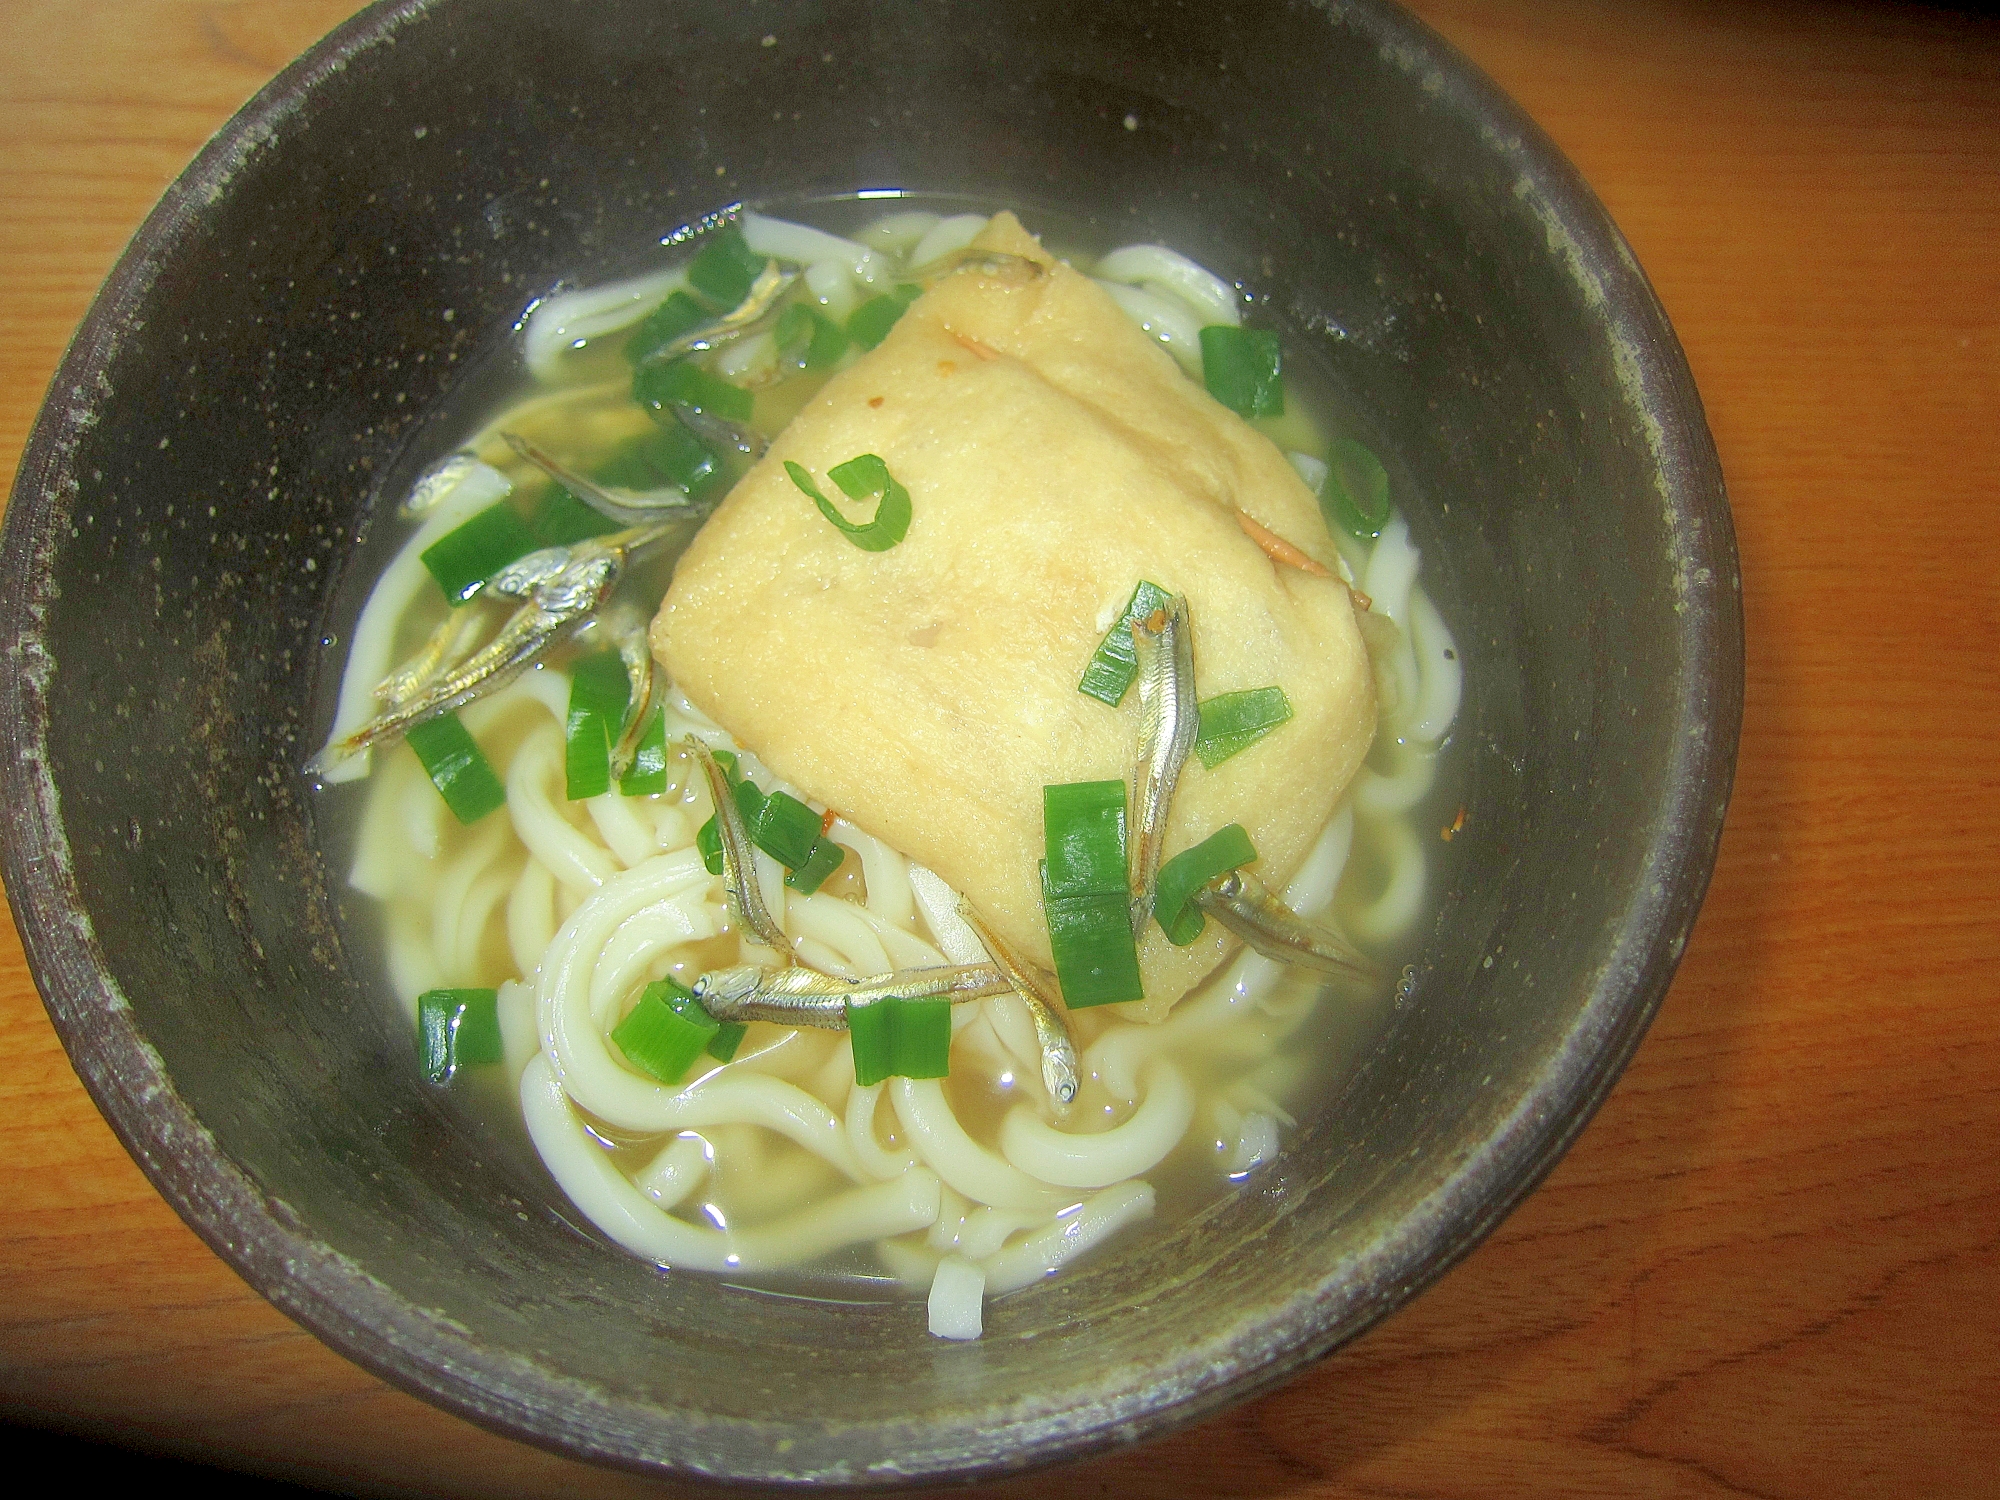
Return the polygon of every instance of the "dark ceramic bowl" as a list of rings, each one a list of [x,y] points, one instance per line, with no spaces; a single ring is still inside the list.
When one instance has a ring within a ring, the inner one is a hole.
[[[84,1082],[163,1194],[257,1289],[355,1361],[479,1423],[588,1458],[684,1474],[867,1481],[1002,1471],[1152,1435],[1269,1387],[1366,1327],[1461,1257],[1549,1168],[1612,1084],[1664,992],[1708,878],[1728,790],[1742,694],[1737,566],[1719,469],[1681,350],[1625,244],[1574,172],[1517,109],[1425,29],[1382,4],[965,3],[415,0],[366,12],[282,74],[209,145],[143,226],[75,339],[19,471],[0,558],[7,887],[47,1004]],[[1061,213],[1107,239],[1161,238],[1256,289],[1403,467],[1406,503],[1467,664],[1465,834],[1446,847],[1414,992],[1365,1063],[1249,1190],[1155,1244],[1107,1250],[1063,1278],[995,1303],[976,1346],[941,1346],[907,1309],[785,1302],[655,1270],[577,1234],[546,1179],[489,1151],[419,1083],[407,1033],[335,921],[335,890],[296,768],[324,731],[312,708],[320,646],[350,544],[394,500],[377,485],[464,367],[545,290],[629,270],[662,233],[738,199],[769,202],[870,189],[934,190]]]

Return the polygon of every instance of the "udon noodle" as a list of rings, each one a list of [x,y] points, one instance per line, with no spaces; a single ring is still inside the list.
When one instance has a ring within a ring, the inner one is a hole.
[[[365,774],[350,884],[378,905],[389,983],[414,1020],[419,995],[446,986],[496,986],[505,1068],[534,1148],[567,1198],[611,1241],[659,1266],[749,1280],[798,1272],[885,1277],[929,1298],[930,1330],[948,1338],[978,1335],[984,1301],[1045,1278],[1155,1211],[1162,1173],[1178,1174],[1183,1199],[1229,1190],[1272,1160],[1331,1065],[1303,1043],[1322,1008],[1361,1002],[1244,948],[1153,1025],[1128,1019],[1114,1006],[1071,1013],[1082,1084],[1069,1110],[1050,1097],[1029,1007],[1010,993],[953,1008],[949,1077],[858,1084],[848,1040],[838,1032],[755,1022],[729,1062],[704,1059],[679,1086],[637,1072],[609,1037],[645,986],[769,954],[738,931],[721,883],[696,847],[711,795],[684,741],[736,752],[740,774],[826,812],[805,787],[788,786],[675,687],[665,693],[666,790],[566,800],[564,758],[572,680],[559,653],[459,713],[504,785],[504,811],[460,828],[411,750],[397,743],[328,770],[328,781]],[[1419,556],[1400,513],[1369,543],[1334,530],[1354,589],[1365,596],[1380,715],[1375,747],[1283,895],[1300,915],[1327,915],[1373,955],[1394,955],[1425,913],[1426,855],[1413,815],[1431,791],[1460,692],[1452,635],[1419,583]],[[651,276],[553,297],[532,308],[520,347],[533,388],[472,437],[462,460],[435,472],[413,496],[414,528],[374,585],[353,631],[334,728],[337,739],[375,711],[374,687],[448,616],[421,554],[494,501],[544,483],[499,437],[504,430],[571,454],[614,445],[648,425],[610,360],[620,339],[686,282],[683,264]],[[837,875],[813,895],[786,889],[783,867],[760,851],[755,877],[802,963],[837,976],[986,961],[945,883],[863,829],[829,813],[826,832],[849,853]],[[750,213],[739,219],[749,249],[799,268],[803,299],[836,325],[909,271],[969,244],[985,216],[900,212],[849,238]],[[1097,259],[1092,273],[1126,313],[1200,379],[1201,327],[1238,321],[1238,292],[1171,251],[1133,245]],[[787,373],[768,331],[713,354],[721,378],[760,388],[758,418],[782,422],[823,376]],[[1326,483],[1325,435],[1293,415],[1277,433],[1309,488]],[[649,614],[665,584],[659,570],[627,580]]]

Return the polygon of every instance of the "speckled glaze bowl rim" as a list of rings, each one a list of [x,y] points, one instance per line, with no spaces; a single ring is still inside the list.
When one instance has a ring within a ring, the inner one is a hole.
[[[1553,1062],[1493,1134],[1412,1214],[1321,1286],[1253,1323],[1223,1365],[1171,1370],[1088,1411],[1050,1414],[1019,1424],[989,1451],[915,1454],[906,1465],[834,1476],[873,1486],[1010,1472],[1155,1436],[1278,1385],[1438,1279],[1531,1191],[1587,1123],[1632,1054],[1664,994],[1707,885],[1727,804],[1742,704],[1742,622],[1733,532],[1716,456],[1686,362],[1650,286],[1602,206],[1555,147],[1500,90],[1414,18],[1374,1],[1349,8],[1392,60],[1458,113],[1475,120],[1542,204],[1552,250],[1594,295],[1629,388],[1656,423],[1652,453],[1687,589],[1679,645],[1684,710],[1651,854],[1655,881],[1633,894],[1613,954]],[[64,496],[77,486],[69,465],[132,309],[147,289],[162,252],[197,225],[242,162],[354,58],[431,9],[431,0],[373,7],[335,30],[264,88],[213,138],[152,211],[108,278],[58,370],[20,466],[0,552],[0,637],[11,667],[0,687],[0,728],[7,744],[4,873],[32,970],[77,1072],[127,1148],[180,1216],[260,1293],[354,1362],[456,1414],[555,1451],[657,1475],[714,1477],[680,1439],[698,1442],[699,1419],[627,1401],[485,1345],[420,1310],[326,1245],[282,1203],[267,1197],[226,1155],[178,1094],[108,974],[72,871],[57,789],[47,766],[47,695],[53,663],[38,633],[51,591]]]

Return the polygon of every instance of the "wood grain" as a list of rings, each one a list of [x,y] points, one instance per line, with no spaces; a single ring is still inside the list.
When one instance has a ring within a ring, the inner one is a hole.
[[[1508,88],[1576,161],[1631,239],[1684,338],[1723,457],[1742,545],[1749,638],[1748,704],[1736,796],[1714,887],[1672,993],[1633,1065],[1574,1151],[1488,1243],[1403,1313],[1273,1396],[1145,1449],[995,1490],[1017,1496],[2000,1495],[2000,980],[2000,519],[2000,25],[1918,7],[1644,0],[1423,0],[1418,10]],[[67,1067],[8,929],[0,947],[0,1415],[337,1488],[472,1496],[650,1494],[649,1486],[526,1449],[440,1414],[345,1364],[257,1298],[183,1227],[126,1157]],[[350,8],[345,0],[0,0],[0,450],[10,475],[52,370],[92,291],[161,188],[238,103]]]

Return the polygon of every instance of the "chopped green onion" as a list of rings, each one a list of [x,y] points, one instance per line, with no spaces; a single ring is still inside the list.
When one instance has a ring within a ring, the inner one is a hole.
[[[1210,395],[1245,418],[1281,415],[1284,411],[1280,341],[1275,332],[1212,324],[1200,330],[1204,383]]]
[[[1126,786],[1122,780],[1049,785],[1044,788],[1045,859],[1039,864],[1044,904],[1058,976],[1066,1003],[1073,1008],[1144,998],[1130,914],[1126,844]]]
[[[501,806],[507,801],[505,789],[476,743],[454,712],[412,726],[404,736],[459,823],[471,824]]]
[[[688,267],[687,280],[694,289],[725,310],[733,309],[745,299],[768,259],[750,250],[739,228],[732,224],[713,236]]]
[[[664,709],[655,710],[654,717],[637,744],[632,765],[619,782],[621,794],[628,797],[663,794],[668,784],[664,715]]]
[[[830,469],[828,475],[850,499],[863,499],[878,493],[881,497],[873,520],[862,524],[850,523],[818,489],[809,471],[788,459],[783,465],[796,486],[814,501],[824,516],[855,544],[866,551],[885,551],[899,543],[906,535],[912,516],[910,493],[891,476],[884,461],[876,454],[863,454]]]
[[[736,780],[736,757],[720,750],[713,755],[723,767],[744,824],[753,843],[789,869],[785,883],[810,895],[837,866],[844,854],[838,845],[821,837],[821,815],[781,790],[766,797],[750,779]],[[716,818],[712,815],[697,832],[696,846],[711,874],[722,874],[721,840]],[[819,870],[810,884],[802,883],[808,870]],[[831,848],[832,854],[822,854],[822,847]]]
[[[642,323],[624,345],[624,354],[635,364],[642,363],[677,338],[711,318],[709,311],[686,291],[676,290]]]
[[[860,1007],[849,1005],[846,1009],[851,1051],[857,1085],[864,1087],[873,1086],[894,1074],[893,1022],[895,999]]]
[[[1044,787],[1044,816],[1047,884],[1059,896],[1127,892],[1126,841],[1126,785],[1121,779],[1091,782],[1050,785]]]
[[[1202,842],[1165,861],[1156,876],[1154,913],[1171,944],[1187,947],[1199,937],[1206,923],[1203,913],[1189,902],[1195,891],[1222,874],[1254,861],[1258,855],[1242,825],[1231,823]]]
[[[866,1088],[889,1077],[936,1078],[948,1076],[951,1033],[951,1004],[947,999],[889,999],[862,1006],[846,1007],[857,1084]]]
[[[742,1023],[721,1023],[707,1044],[705,1050],[708,1055],[721,1062],[727,1063],[733,1059],[747,1031],[747,1026]]]
[[[1322,490],[1321,503],[1330,523],[1339,526],[1360,541],[1377,539],[1390,514],[1390,485],[1386,470],[1370,449],[1350,439],[1340,438],[1333,442],[1329,457],[1329,476],[1333,482]]]
[[[751,780],[734,780],[734,757],[725,766],[725,774],[731,778],[731,789],[740,815],[747,829],[756,830],[764,799],[763,793]],[[711,874],[721,875],[723,871],[720,834],[716,817],[712,815],[697,832],[696,845],[703,858],[705,866]],[[722,764],[722,753],[716,752],[716,759]]]
[[[633,398],[656,415],[672,420],[668,407],[682,404],[733,423],[749,423],[755,403],[751,391],[733,384],[688,361],[684,360],[642,366],[634,373]]]
[[[1076,1009],[1145,998],[1132,928],[1129,894],[1124,890],[1065,895],[1055,892],[1049,879],[1046,861],[1041,866],[1043,901],[1059,983],[1066,1006]]]
[[[922,1000],[902,999],[895,1001],[895,1073],[900,1076],[916,1079],[948,1077],[952,1006],[948,1000],[939,998]]]
[[[921,294],[921,287],[909,284],[898,284],[891,293],[876,296],[863,303],[849,316],[846,333],[864,349],[871,350],[879,345],[907,309]]]
[[[495,572],[544,545],[510,505],[498,501],[445,535],[423,552],[420,558],[454,607],[472,598]]]
[[[850,337],[841,327],[807,304],[795,303],[783,309],[774,332],[775,342],[781,350],[793,347],[802,341],[807,341],[804,362],[807,369],[820,369],[834,364],[846,349]]]
[[[1222,694],[1198,704],[1199,727],[1194,751],[1209,770],[1256,742],[1293,717],[1293,708],[1280,685]]]
[[[724,477],[716,455],[678,420],[662,420],[654,429],[622,445],[590,475],[601,485],[636,491],[656,490],[671,485],[699,498]]]
[[[573,801],[604,795],[610,788],[609,744],[620,732],[629,703],[630,683],[624,662],[616,651],[606,651],[582,658],[574,665],[565,728],[566,796]]]
[[[568,547],[585,540],[606,535],[619,529],[618,523],[598,513],[562,486],[552,486],[530,524],[542,547]]]
[[[448,1083],[461,1066],[500,1063],[504,1054],[497,1013],[497,991],[490,988],[445,988],[426,991],[418,999],[418,1033],[421,1064],[426,1077],[434,1083]]]
[[[752,841],[789,869],[801,869],[809,860],[820,837],[821,817],[809,807],[785,792],[777,791],[766,798],[751,829]]]
[[[704,1053],[721,1026],[684,986],[669,978],[648,983],[635,1007],[609,1035],[633,1065],[664,1083],[677,1084],[695,1060]]]
[[[821,836],[805,863],[787,873],[784,884],[806,895],[815,893],[844,861],[846,849],[830,837]]]
[[[1169,597],[1167,591],[1150,582],[1141,580],[1127,605],[1094,652],[1078,685],[1078,691],[1116,708],[1136,676],[1137,666],[1132,626],[1166,604]]]

